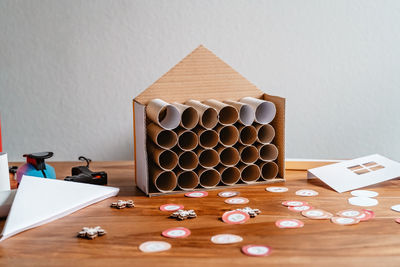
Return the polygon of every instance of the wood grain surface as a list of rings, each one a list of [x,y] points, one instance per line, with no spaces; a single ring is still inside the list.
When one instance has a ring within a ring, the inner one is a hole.
[[[224,198],[216,196],[221,190],[209,191],[209,196],[204,198],[187,198],[181,194],[149,198],[143,195],[134,185],[134,173],[133,162],[96,162],[92,165],[93,170],[106,170],[109,175],[109,185],[122,188],[119,196],[95,204],[56,221],[19,234],[0,243],[0,266],[57,266],[62,265],[95,266],[232,266],[266,265],[339,266],[400,266],[400,225],[394,221],[400,214],[390,210],[391,205],[400,204],[399,180],[388,181],[368,188],[381,193],[378,197],[379,205],[371,208],[377,214],[375,219],[352,226],[342,226],[334,224],[327,220],[312,220],[305,218],[281,205],[283,200],[305,200],[315,207],[324,209],[333,213],[348,208],[357,208],[346,203],[350,193],[338,194],[318,181],[307,181],[305,171],[286,171],[287,182],[279,184],[290,188],[287,193],[272,193],[265,191],[265,185],[242,187],[235,190],[251,201],[246,206],[259,209],[263,212],[258,216],[241,225],[228,225],[219,220],[224,211],[245,206],[224,204]],[[179,222],[168,218],[169,213],[160,211],[159,206],[167,203],[183,204],[186,208],[195,210],[199,218]],[[169,242],[172,246],[171,250],[159,253],[143,253],[138,250],[140,243],[151,240],[163,240]],[[269,257],[250,257],[241,253],[240,247],[249,244],[264,244],[270,246],[273,251]],[[75,234],[84,226],[97,226],[102,226],[108,233],[104,236],[91,240],[77,239]],[[210,242],[211,236],[223,233],[230,233],[242,236],[244,240],[240,243],[227,245],[217,245]],[[163,230],[177,226],[188,227],[193,234],[184,239],[168,239],[161,236]],[[280,229],[275,226],[275,221],[284,218],[294,218],[302,220],[305,224],[304,228],[294,229]],[[132,209],[115,210],[109,207],[110,203],[119,199],[134,199],[136,207]],[[69,174],[71,166],[77,166],[75,162],[52,163],[61,179]],[[319,197],[303,197],[295,196],[295,191],[304,188],[314,189],[319,192]]]

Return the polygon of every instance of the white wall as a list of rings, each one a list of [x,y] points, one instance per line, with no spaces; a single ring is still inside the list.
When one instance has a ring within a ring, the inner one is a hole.
[[[0,0],[0,110],[2,118],[4,148],[9,154],[11,160],[22,160],[23,153],[47,150],[55,151],[55,160],[76,160],[78,155],[86,155],[96,160],[121,160],[133,158],[132,117],[131,100],[197,46],[202,43],[267,93],[287,97],[287,157],[306,158],[349,158],[374,153],[380,153],[400,161],[400,1],[337,1],[231,1],[117,1],[68,1],[30,1]]]

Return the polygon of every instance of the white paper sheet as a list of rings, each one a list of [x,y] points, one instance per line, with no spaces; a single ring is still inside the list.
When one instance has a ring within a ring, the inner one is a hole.
[[[8,167],[8,160],[7,153],[2,152],[1,154],[0,152],[0,191],[10,190],[9,170]]]
[[[118,194],[119,188],[64,181],[62,180],[46,179],[28,176],[23,176],[16,195],[5,224],[0,241],[21,232],[47,223],[63,217],[85,207]]]
[[[340,193],[364,187],[392,179],[400,177],[400,163],[394,161],[380,155],[376,154],[334,164],[311,169],[308,170],[308,178],[318,178],[335,190]]]

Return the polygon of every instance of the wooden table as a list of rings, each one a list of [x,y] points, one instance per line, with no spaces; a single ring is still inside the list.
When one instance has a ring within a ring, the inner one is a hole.
[[[109,175],[109,185],[120,187],[121,191],[118,197],[106,200],[83,209],[56,221],[22,233],[0,243],[0,264],[37,266],[42,265],[109,265],[152,266],[163,265],[186,266],[220,266],[224,265],[235,266],[260,265],[345,265],[400,266],[400,225],[393,220],[400,215],[390,210],[390,206],[400,203],[399,179],[386,182],[369,188],[380,193],[378,197],[379,205],[371,208],[375,211],[376,219],[351,226],[342,226],[334,224],[327,220],[312,220],[305,218],[281,205],[281,201],[299,199],[307,201],[314,207],[322,208],[334,213],[347,208],[357,208],[346,203],[350,193],[338,194],[318,181],[307,181],[305,171],[287,171],[287,182],[279,184],[290,188],[287,193],[272,193],[264,191],[265,185],[243,187],[235,189],[250,200],[248,206],[261,209],[262,214],[241,225],[228,225],[219,220],[222,212],[239,207],[226,204],[217,194],[221,190],[209,191],[209,196],[205,198],[187,198],[181,194],[148,198],[134,186],[134,177],[133,162],[103,162],[93,164],[93,170],[105,170]],[[158,210],[159,206],[168,203],[178,203],[196,211],[198,218],[181,222],[167,218],[169,214]],[[163,240],[171,243],[173,249],[160,253],[143,253],[138,250],[138,245],[148,240]],[[271,256],[258,258],[243,255],[239,249],[246,244],[265,244],[273,248]],[[97,226],[98,224],[107,230],[108,234],[93,240],[76,239],[76,233],[84,226]],[[221,233],[237,234],[245,238],[242,243],[227,245],[216,245],[210,242],[210,236]],[[177,226],[188,227],[192,233],[188,238],[178,240],[164,238],[160,234],[163,230]],[[275,226],[275,221],[284,218],[298,218],[306,224],[302,229],[280,229]],[[118,199],[134,199],[136,207],[132,209],[116,210],[109,207],[110,203]],[[58,177],[63,178],[69,174],[71,166],[78,165],[74,162],[54,163]],[[319,192],[319,197],[296,197],[294,191],[308,187]]]

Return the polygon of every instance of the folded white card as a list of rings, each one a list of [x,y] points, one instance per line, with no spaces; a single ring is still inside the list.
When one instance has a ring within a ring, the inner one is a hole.
[[[400,177],[400,163],[394,161],[380,155],[376,154],[334,164],[332,164],[308,170],[308,178],[318,178],[335,190],[340,193],[364,187],[392,179]]]
[[[23,176],[12,205],[2,232],[0,241],[21,232],[41,225],[63,217],[87,206],[118,194],[119,188],[64,181],[63,180],[49,179],[27,176]]]

